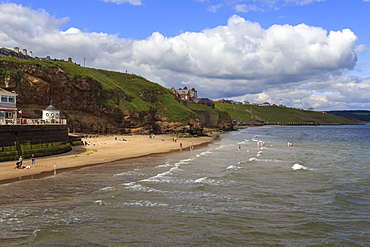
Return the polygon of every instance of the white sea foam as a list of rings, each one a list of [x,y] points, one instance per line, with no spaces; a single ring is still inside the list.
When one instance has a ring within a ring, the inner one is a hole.
[[[230,169],[235,170],[239,169],[242,167],[234,165],[231,165],[227,167],[227,170],[232,170]],[[240,164],[240,162],[237,163]]]
[[[95,203],[94,204],[101,206],[108,205],[107,203],[102,200],[97,200],[93,202]]]
[[[175,171],[180,170],[179,166],[174,166],[176,167],[173,167],[169,170],[162,173],[161,173],[149,178],[141,180],[141,181],[146,182],[162,182],[166,180],[164,178],[171,176]]]
[[[207,177],[205,177],[197,179],[193,182],[196,183],[200,184],[215,185],[226,185],[228,184],[224,182],[226,181],[212,179]]]
[[[313,170],[311,169],[310,169],[304,166],[297,163],[293,165],[292,168],[294,170]]]
[[[207,181],[205,180],[209,178],[206,177],[202,177],[204,178],[200,178],[194,181],[194,183],[203,183],[205,181]]]
[[[141,184],[134,183],[131,185],[126,187],[129,189],[133,191],[147,192],[151,193],[152,192],[162,192],[162,191],[150,188],[146,186],[141,185]]]
[[[128,187],[132,186],[136,184],[136,182],[130,182],[122,184],[124,186]]]
[[[203,152],[196,156],[198,157],[203,156],[207,156],[212,154],[213,152],[209,150],[210,151],[207,151]]]
[[[167,162],[165,162],[165,164],[158,165],[157,167],[160,168],[167,167],[171,166],[171,164]]]
[[[33,231],[32,235],[34,238],[37,237],[37,234],[40,230],[41,232],[41,229],[37,229]]]
[[[239,142],[236,144],[243,145],[241,144],[246,144],[248,141],[249,140],[246,140]]]
[[[133,201],[122,203],[127,206],[131,206],[148,207],[167,207],[168,205],[169,204],[161,203],[152,202],[148,201],[141,200],[139,201]]]
[[[119,173],[114,175],[115,177],[118,176],[141,176],[146,175],[137,171],[139,170],[134,169],[136,170],[130,171]]]
[[[221,151],[229,152],[227,151],[235,149],[235,143],[231,143],[229,144],[223,144],[219,146],[216,148],[214,148],[214,150]],[[214,154],[215,153],[209,150],[207,154],[208,155]]]
[[[188,164],[196,158],[194,157],[190,157],[192,158],[185,159],[178,162],[173,165],[177,166],[187,164]]]
[[[259,136],[257,135],[255,135],[252,139],[252,141],[258,142],[259,141],[261,140],[255,139]]]
[[[113,187],[103,187],[105,188],[101,188],[98,190],[103,191],[113,191],[117,190]]]
[[[282,162],[281,160],[273,159],[259,159],[255,157],[253,157],[249,159],[250,162],[254,161],[263,162],[274,163],[278,163]],[[259,156],[258,154],[257,157]]]

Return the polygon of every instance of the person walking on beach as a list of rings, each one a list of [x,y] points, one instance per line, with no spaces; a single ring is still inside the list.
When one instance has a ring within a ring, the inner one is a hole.
[[[182,150],[182,143],[179,144],[180,150],[181,152]]]
[[[32,154],[31,159],[31,165],[34,166],[35,166],[35,156],[36,155]]]
[[[190,150],[193,150],[193,142],[191,140],[190,145]]]

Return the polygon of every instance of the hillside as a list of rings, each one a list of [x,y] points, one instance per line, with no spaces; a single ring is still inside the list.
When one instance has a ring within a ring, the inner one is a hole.
[[[216,103],[215,108],[221,111],[228,112],[232,119],[241,122],[252,122],[252,119],[263,121],[267,123],[294,123],[311,122],[315,122],[321,124],[354,124],[355,122],[346,118],[340,116],[336,116],[320,112],[300,110],[296,109],[282,107],[272,106],[254,106],[248,105],[226,104]]]
[[[41,110],[46,108],[52,99],[55,107],[61,110],[67,120],[71,131],[93,133],[147,133],[184,132],[197,133],[202,131],[202,126],[197,114],[181,104],[170,90],[136,75],[95,69],[82,67],[75,64],[59,61],[49,61],[23,60],[3,58],[0,62],[0,87],[17,93],[17,108],[23,110],[23,117],[30,118],[41,118]]]
[[[343,117],[316,112],[277,107],[234,105],[216,103],[214,109],[205,106],[192,103],[185,104],[180,102],[171,91],[138,75],[82,67],[78,65],[62,61],[51,61],[23,60],[7,58],[0,58],[0,87],[17,93],[17,107],[23,111],[22,117],[29,118],[40,118],[43,110],[53,101],[53,105],[60,110],[67,121],[70,132],[99,133],[133,133],[138,134],[161,133],[183,133],[200,134],[204,127],[217,128],[227,130],[232,128],[231,121],[250,122],[254,119],[270,123],[313,122],[323,124],[351,124],[355,122]]]
[[[328,111],[327,113],[348,118],[357,122],[370,122],[370,111],[366,110],[351,110],[347,111]]]

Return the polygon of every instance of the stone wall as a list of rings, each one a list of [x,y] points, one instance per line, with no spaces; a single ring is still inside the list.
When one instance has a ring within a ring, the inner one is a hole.
[[[219,120],[219,114],[217,113],[212,113],[204,111],[194,110],[193,111],[197,113],[201,121],[204,126],[204,127],[209,128],[218,128]]]
[[[14,160],[18,160],[19,156],[23,155],[23,158],[29,158],[33,153],[37,157],[67,152],[71,150],[71,146],[68,135],[68,129],[67,125],[0,125],[0,161]]]

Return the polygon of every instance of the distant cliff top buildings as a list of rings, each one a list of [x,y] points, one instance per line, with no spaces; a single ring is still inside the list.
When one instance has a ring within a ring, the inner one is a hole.
[[[197,90],[196,92],[195,88],[189,89],[185,86],[184,88],[174,89],[176,88],[172,87],[171,90],[177,97],[178,98],[184,101],[189,102],[195,102],[198,97]]]
[[[200,104],[203,104],[208,106],[214,108],[214,103],[216,102],[224,104],[237,104],[242,105],[263,106],[269,106],[282,107],[286,107],[285,105],[281,105],[271,104],[269,102],[265,102],[261,104],[255,103],[251,103],[248,101],[242,101],[240,102],[232,100],[227,99],[223,99],[213,100],[206,98],[198,98],[198,96],[197,91],[193,88],[189,89],[185,86],[184,88],[175,89],[173,86],[170,90],[176,95],[176,97],[186,102],[192,102]],[[314,111],[314,109],[312,108],[308,108],[309,111]],[[302,108],[292,108],[294,109],[303,110]]]
[[[28,53],[27,49],[20,50],[19,47],[14,47],[14,49],[4,48],[0,48],[0,58],[3,57],[7,57],[20,59],[39,60],[45,60],[62,61],[66,61],[62,59],[51,59],[50,56],[48,56],[44,58],[35,57],[33,56],[33,52],[31,51]],[[72,58],[68,58],[67,62],[73,63],[72,62]]]

